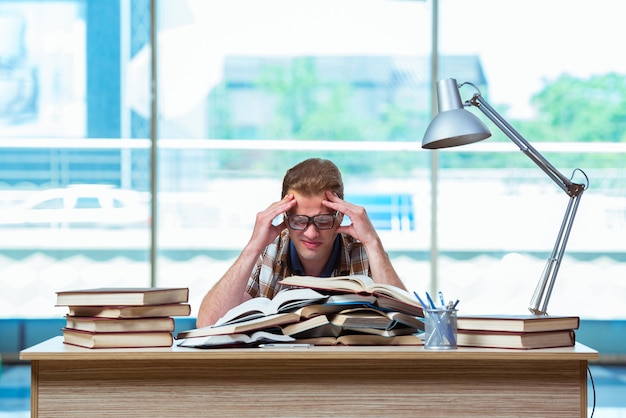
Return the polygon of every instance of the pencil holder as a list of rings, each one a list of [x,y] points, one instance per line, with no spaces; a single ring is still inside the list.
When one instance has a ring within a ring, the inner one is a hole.
[[[437,308],[435,309],[424,309],[425,328],[424,349],[453,349],[457,348],[457,309]]]

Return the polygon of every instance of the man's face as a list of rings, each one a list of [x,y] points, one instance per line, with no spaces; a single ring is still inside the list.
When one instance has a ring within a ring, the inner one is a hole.
[[[337,233],[336,231],[341,222],[341,214],[335,220],[331,229],[323,230],[319,230],[312,222],[303,230],[295,230],[289,226],[291,240],[305,269],[309,268],[313,264],[319,269],[323,268],[330,256]],[[317,195],[311,196],[305,196],[290,189],[289,193],[293,194],[297,203],[288,214],[289,216],[298,215],[305,215],[311,217],[322,214],[331,215],[336,214],[332,210],[322,205],[322,201],[326,199],[323,192]]]

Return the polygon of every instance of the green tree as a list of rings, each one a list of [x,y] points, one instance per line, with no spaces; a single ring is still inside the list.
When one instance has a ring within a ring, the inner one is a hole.
[[[364,115],[357,110],[362,107],[361,99],[350,83],[319,79],[314,57],[297,57],[289,61],[289,65],[277,65],[267,66],[263,71],[257,84],[265,93],[269,104],[274,109],[273,116],[261,130],[260,136],[274,139],[333,140],[354,141],[357,150],[359,141],[375,140],[379,141],[414,140],[418,135],[418,120],[427,121],[427,116],[412,109],[408,100],[394,99],[392,95],[382,95],[382,101],[365,104],[378,110],[374,117]],[[397,175],[404,175],[415,167],[414,156],[385,153],[369,154],[367,163],[354,159],[353,155],[337,152],[327,156],[352,173],[366,173],[374,171],[383,172],[390,176]]]
[[[537,117],[534,123],[542,125],[543,129],[534,128],[542,134],[540,139],[550,141],[595,142],[626,142],[626,76],[613,73],[608,74],[591,76],[587,79],[580,79],[567,74],[562,75],[553,82],[546,85],[544,89],[533,97],[531,102],[537,109]]]
[[[544,88],[531,98],[531,103],[536,110],[537,116],[529,120],[517,120],[506,117],[506,110],[499,106],[494,106],[511,124],[514,128],[532,144],[542,142],[626,142],[626,76],[610,73],[590,77],[585,79],[563,74],[553,81],[546,83]],[[507,167],[527,168],[534,165],[529,159],[520,157],[514,153],[510,154],[474,154],[465,152],[459,147],[459,152],[444,158],[441,166],[450,168],[461,167],[502,168]],[[565,173],[568,168],[583,167],[610,168],[623,165],[623,156],[600,154],[572,154],[557,153],[546,156],[554,165]],[[488,120],[484,121],[492,132],[493,136],[489,141],[510,141]]]
[[[327,140],[338,139],[359,140],[364,138],[363,122],[354,117],[350,117],[350,100],[352,93],[349,85],[335,82],[318,80],[314,57],[296,57],[289,61],[289,65],[283,66],[274,65],[264,68],[257,84],[270,98],[274,108],[273,117],[261,131],[261,136],[276,139],[304,139],[313,140],[318,139]]]
[[[415,108],[419,100],[405,86],[400,88],[375,86],[375,94],[368,94],[368,102],[364,103],[360,91],[348,81],[336,81],[320,78],[314,57],[297,57],[278,61],[262,69],[251,90],[261,93],[269,116],[262,126],[233,127],[228,109],[231,104],[227,85],[217,90],[212,124],[223,138],[262,138],[292,140],[331,140],[354,141],[356,151],[360,141],[419,141],[430,119],[429,112]],[[494,106],[520,133],[532,143],[544,141],[557,142],[626,142],[626,76],[610,73],[583,79],[564,74],[547,84],[530,100],[538,115],[530,120],[517,120],[506,117],[506,106]],[[345,152],[325,152],[326,156],[354,173],[400,176],[406,175],[416,168],[415,153],[369,153],[366,163]],[[444,168],[529,168],[534,166],[533,162],[515,152],[487,154],[470,152],[461,147],[453,152],[440,154],[440,166]],[[622,164],[619,156],[613,155],[557,153],[546,157],[559,169],[580,166],[610,168]],[[245,152],[236,151],[226,164],[232,171],[240,167],[264,169],[277,166],[275,155],[255,151]],[[504,134],[481,114],[476,112],[486,123],[493,135],[490,141],[509,141]],[[281,158],[295,159],[302,156],[302,151],[283,151]]]

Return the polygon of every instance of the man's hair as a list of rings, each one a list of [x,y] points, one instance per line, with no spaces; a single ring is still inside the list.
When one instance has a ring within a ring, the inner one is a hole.
[[[330,190],[337,194],[339,198],[343,199],[344,195],[344,187],[340,170],[332,161],[318,158],[313,158],[302,161],[288,170],[284,177],[281,198],[285,196],[290,189],[307,196],[316,195],[325,191]]]

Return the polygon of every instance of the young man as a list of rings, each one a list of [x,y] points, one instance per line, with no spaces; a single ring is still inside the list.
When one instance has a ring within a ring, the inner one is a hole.
[[[302,275],[324,277],[358,274],[369,275],[375,281],[405,288],[389,259],[365,209],[343,200],[344,193],[341,173],[335,164],[328,160],[314,158],[303,161],[287,171],[283,180],[282,199],[257,214],[252,236],[233,265],[205,296],[199,309],[197,327],[212,325],[230,309],[251,298],[261,296],[271,298],[282,288],[277,282],[292,275]],[[341,226],[344,215],[350,216],[350,225]],[[274,225],[273,221],[282,214],[283,219],[281,223]]]

